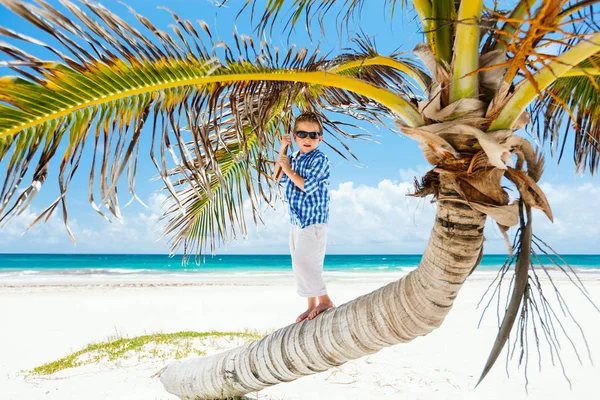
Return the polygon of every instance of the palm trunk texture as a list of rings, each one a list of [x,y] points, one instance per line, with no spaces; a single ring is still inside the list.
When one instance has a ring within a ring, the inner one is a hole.
[[[327,311],[313,320],[289,325],[257,341],[214,356],[174,362],[161,373],[161,380],[167,391],[184,399],[211,399],[228,398],[254,392],[275,384],[292,381],[304,376],[324,371],[347,362],[376,352],[385,347],[426,335],[441,325],[466,279],[479,262],[484,240],[483,233],[486,216],[462,203],[451,200],[459,197],[446,177],[441,173],[437,214],[429,242],[418,268],[399,280],[341,306]]]

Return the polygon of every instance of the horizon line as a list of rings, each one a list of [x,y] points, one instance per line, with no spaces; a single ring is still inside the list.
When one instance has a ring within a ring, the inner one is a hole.
[[[5,255],[65,255],[69,256],[84,255],[113,255],[152,256],[183,257],[183,254],[153,253],[49,253],[6,253],[0,252],[0,256]],[[218,253],[214,254],[208,253],[197,255],[195,254],[186,256],[190,258],[200,256],[200,257],[213,256],[290,256],[290,253]],[[422,253],[330,253],[325,256],[351,255],[364,256],[422,256]],[[560,253],[557,255],[600,255],[600,253]],[[508,256],[508,253],[489,253],[482,256]],[[550,254],[555,256],[557,254]]]

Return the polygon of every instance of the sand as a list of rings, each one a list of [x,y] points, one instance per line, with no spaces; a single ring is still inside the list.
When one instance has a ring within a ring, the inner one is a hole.
[[[295,293],[290,277],[157,277],[54,277],[33,280],[23,279],[0,282],[0,399],[177,399],[164,390],[159,380],[153,377],[169,360],[147,360],[138,362],[94,364],[67,370],[43,378],[24,372],[44,363],[56,360],[89,344],[119,335],[131,337],[156,332],[199,331],[269,331],[290,324],[303,309],[305,303]],[[537,350],[531,348],[526,392],[523,368],[519,369],[516,361],[509,362],[507,377],[504,353],[485,381],[479,387],[474,388],[497,332],[496,312],[489,312],[478,330],[481,310],[475,307],[494,275],[487,273],[475,273],[467,282],[443,326],[427,336],[406,344],[400,344],[325,372],[269,388],[247,397],[261,399],[588,399],[599,399],[596,385],[600,372],[600,315],[566,279],[557,276],[557,285],[587,335],[591,355],[597,366],[591,364],[577,326],[571,323],[564,325],[579,348],[583,364],[579,363],[567,340],[562,339],[560,355],[572,384],[572,389],[563,377],[560,365],[553,366],[546,344],[542,349],[542,371],[538,371]],[[328,275],[328,287],[333,300],[341,304],[397,278],[398,274],[378,274],[353,279]],[[581,276],[593,300],[600,305],[600,273],[586,273]]]

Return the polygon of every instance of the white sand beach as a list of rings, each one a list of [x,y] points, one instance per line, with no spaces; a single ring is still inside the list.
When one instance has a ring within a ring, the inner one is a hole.
[[[148,360],[94,364],[65,370],[48,376],[34,376],[24,371],[63,357],[88,345],[117,335],[130,337],[157,332],[198,331],[269,331],[292,323],[305,304],[295,293],[291,279],[262,277],[201,277],[135,277],[103,279],[91,277],[54,277],[33,280],[24,278],[0,281],[0,399],[128,399],[177,399],[164,390],[159,380],[151,377],[170,361]],[[497,333],[497,322],[494,309],[488,313],[481,326],[477,328],[482,309],[476,306],[494,274],[477,272],[469,279],[442,327],[425,337],[389,348],[322,373],[272,387],[247,397],[254,399],[444,399],[598,399],[597,381],[600,374],[600,315],[566,278],[557,275],[557,285],[586,334],[595,366],[591,365],[583,340],[576,325],[567,322],[565,328],[578,346],[583,365],[579,363],[567,340],[562,339],[560,356],[573,387],[563,378],[560,365],[553,366],[546,344],[542,343],[542,371],[538,371],[537,350],[530,348],[527,395],[523,370],[518,368],[515,360],[508,363],[509,378],[505,370],[505,351],[485,381],[479,387],[474,388]],[[334,301],[341,304],[381,286],[399,275],[380,274],[358,279],[346,279],[328,276],[328,287]],[[600,273],[582,273],[581,277],[595,303],[600,305]],[[552,295],[549,285],[546,294]]]

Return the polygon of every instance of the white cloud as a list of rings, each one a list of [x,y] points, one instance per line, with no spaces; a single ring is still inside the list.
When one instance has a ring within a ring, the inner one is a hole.
[[[379,247],[387,251],[391,250],[390,246],[398,246],[398,252],[407,252],[416,245],[421,249],[422,242],[427,240],[434,214],[434,207],[426,200],[407,196],[414,188],[412,183],[384,180],[379,183],[377,187],[363,186],[354,187],[352,182],[341,184],[338,189],[332,191],[330,235],[330,245],[342,248],[346,246],[361,248],[365,251],[370,247]]]
[[[331,189],[331,209],[328,240],[328,253],[421,253],[425,247],[434,221],[435,207],[429,200],[407,196],[413,189],[412,176],[422,176],[426,167],[400,171],[401,181],[383,180],[376,186],[358,185],[347,181]],[[93,213],[69,221],[77,240],[77,247],[73,247],[58,216],[54,216],[47,224],[36,227],[21,236],[27,226],[36,215],[35,210],[28,210],[1,228],[3,239],[0,252],[41,252],[164,253],[169,251],[166,239],[156,242],[162,232],[159,218],[164,209],[165,194],[154,194],[147,199],[148,209],[136,212],[134,207],[123,209],[123,220],[109,223]],[[559,252],[568,253],[597,253],[600,247],[600,211],[594,204],[600,193],[600,186],[588,183],[581,185],[556,185],[544,183],[542,187],[553,209],[555,223],[551,224],[541,212],[534,212],[534,232]],[[260,213],[264,223],[256,227],[252,221],[250,202],[246,200],[244,207],[248,231],[246,239],[239,237],[217,251],[221,253],[288,253],[289,222],[285,203],[278,202],[274,209],[265,206]],[[504,253],[506,249],[503,239],[493,222],[489,221],[485,232],[487,253]]]
[[[422,248],[427,239],[434,213],[434,207],[428,201],[405,196],[413,187],[412,183],[383,180],[376,187],[363,185],[356,187],[353,182],[346,182],[331,190],[330,219],[328,234],[328,248],[330,253],[401,252],[409,252],[415,245]],[[266,209],[261,213],[264,224],[256,228],[249,222],[247,240],[227,244],[225,251],[234,253],[259,253],[269,252],[284,253],[288,252],[289,219],[285,204],[279,202],[274,209]],[[245,202],[245,215],[250,216],[250,204]]]
[[[331,208],[328,239],[328,252],[333,253],[422,253],[427,243],[434,219],[435,207],[430,200],[406,196],[413,191],[412,176],[422,176],[429,168],[424,166],[414,170],[400,170],[401,181],[383,180],[376,186],[356,185],[352,182],[345,182],[331,189]],[[550,223],[543,213],[534,210],[534,232],[558,251],[565,253],[597,253],[600,248],[600,225],[593,222],[600,219],[600,210],[594,207],[594,200],[600,196],[600,186],[591,184],[577,185],[552,185],[547,183],[542,186],[554,211],[555,223]],[[288,234],[289,224],[285,204],[278,203],[275,210],[267,209],[262,212],[264,224],[257,227],[249,223],[247,240],[230,243],[221,251],[232,253],[288,253]],[[489,219],[485,231],[486,241],[485,248],[487,253],[506,253],[506,244],[494,222]],[[250,216],[250,205],[248,201],[245,205],[245,215]],[[581,221],[589,221],[585,226]],[[509,234],[514,234],[514,229]]]
[[[597,205],[597,200],[600,196],[600,186],[589,183],[578,185],[555,185],[543,182],[540,186],[546,195],[553,211],[554,223],[550,222],[543,213],[536,210],[534,217],[534,233],[558,251],[573,253],[600,253],[600,209]]]

